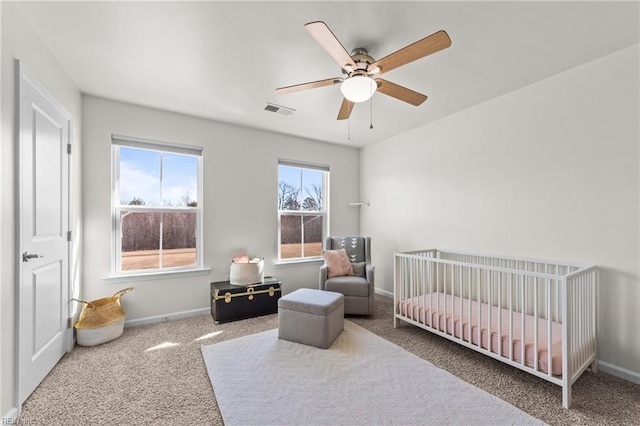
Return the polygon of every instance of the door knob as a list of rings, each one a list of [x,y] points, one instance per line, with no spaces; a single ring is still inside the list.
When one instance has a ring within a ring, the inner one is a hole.
[[[31,254],[27,251],[22,254],[22,258],[23,262],[27,262],[31,259],[36,258],[41,258],[45,256],[43,255],[35,254]]]

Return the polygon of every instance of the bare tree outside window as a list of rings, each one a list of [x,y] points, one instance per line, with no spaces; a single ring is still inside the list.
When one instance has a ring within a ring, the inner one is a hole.
[[[325,177],[326,171],[310,168],[279,165],[278,199],[279,223],[279,232],[280,236],[279,247],[280,259],[287,260],[320,256],[325,233],[326,213],[324,204],[325,184]]]
[[[198,249],[200,210],[198,204],[198,189],[200,157],[195,155],[187,155],[159,150],[141,149],[125,146],[115,146],[114,150],[118,163],[118,190],[120,203],[115,206],[119,231],[116,235],[119,251],[118,271],[141,271],[157,269],[194,267],[198,265],[197,254]]]

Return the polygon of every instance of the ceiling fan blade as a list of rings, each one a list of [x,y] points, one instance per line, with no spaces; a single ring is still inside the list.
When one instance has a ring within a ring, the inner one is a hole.
[[[325,23],[321,21],[306,23],[305,28],[315,39],[329,54],[338,64],[342,69],[348,64],[352,69],[356,69],[356,65],[351,56]]]
[[[315,88],[321,87],[328,86],[342,82],[342,78],[337,77],[333,78],[300,84],[289,86],[277,88],[276,91],[279,94],[285,94],[292,93]]]
[[[405,102],[415,106],[418,106],[424,102],[427,98],[427,96],[383,79],[374,79],[378,84],[377,91],[384,94]]]
[[[368,69],[372,70],[376,67],[380,68],[379,74],[386,72],[426,56],[447,48],[451,45],[451,41],[447,33],[443,29],[401,49],[371,64]]]
[[[347,119],[349,118],[355,104],[343,97],[343,101],[340,108],[337,118],[337,120],[342,120]]]

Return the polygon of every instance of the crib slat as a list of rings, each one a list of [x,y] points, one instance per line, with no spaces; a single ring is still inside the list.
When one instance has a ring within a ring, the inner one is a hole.
[[[480,301],[481,295],[481,269],[477,269],[477,291],[476,295],[477,301],[477,310],[478,314],[477,329],[477,346],[481,348],[481,323],[482,325],[481,318],[481,299]]]
[[[440,311],[438,316],[439,320],[439,329],[447,334],[447,305],[446,301],[447,293],[447,268],[452,266],[450,265],[444,265],[443,278],[443,298],[444,296],[443,303],[444,315],[440,315]],[[440,324],[440,318],[444,318],[444,325]]]
[[[537,372],[539,370],[538,359],[539,356],[538,351],[538,342],[539,338],[538,331],[538,314],[539,316],[538,307],[538,297],[537,278],[533,278],[534,290],[533,297],[534,295],[534,329],[533,333],[534,337],[534,358],[533,365],[534,363],[534,368]]]
[[[409,306],[410,310],[407,311],[407,315],[410,319],[414,319],[413,316],[414,309],[413,302],[413,287],[415,286],[414,267],[416,260],[414,259],[410,259],[407,272],[408,274],[407,291],[408,291],[407,295],[410,302]]]
[[[472,313],[472,302],[471,304],[472,296],[472,269],[470,266],[468,269],[468,292],[469,292],[467,300],[468,302],[468,342],[472,344],[472,320],[473,322]]]
[[[581,356],[580,365],[586,360],[586,344],[585,346],[586,339],[585,334],[586,336],[586,328],[587,324],[580,322],[581,326],[581,331],[580,340],[579,344],[581,349]],[[585,301],[585,286],[584,288],[585,280],[585,276],[580,276],[580,290],[581,296],[579,300],[581,307],[579,317],[581,318],[585,316],[585,311],[584,307]]]
[[[509,293],[509,358],[512,362],[514,359],[514,352],[513,329],[513,274],[508,274],[509,281],[508,285]]]
[[[408,263],[410,259],[404,258],[402,264],[402,268],[401,275],[400,279],[402,280],[400,284],[401,293],[401,300],[405,301],[407,300],[406,293],[406,287],[408,284],[408,280],[406,275],[407,267],[407,263]],[[405,304],[405,315],[406,313],[406,302]]]
[[[571,360],[572,361],[571,372],[575,371],[578,363],[578,359],[580,355],[580,348],[578,344],[580,336],[580,325],[575,322],[575,318],[580,310],[580,303],[578,302],[580,294],[579,278],[574,278],[571,285],[573,294],[571,301],[573,305],[573,309],[571,313],[571,318],[570,323],[574,325],[573,332],[571,335],[571,345],[573,348],[572,355],[574,355]]]
[[[431,292],[430,303],[430,308],[429,319],[430,325],[431,327],[435,327],[434,322],[433,309],[433,298],[435,293],[436,298],[437,297],[437,293],[439,290],[439,271],[440,263],[436,263],[435,266],[435,282],[436,288],[431,290],[434,290],[434,293],[432,293]]]
[[[464,329],[464,317],[463,302],[464,294],[463,277],[464,267],[460,266],[459,269],[459,310],[460,314],[459,327],[459,338],[464,341],[464,335],[463,337]]]
[[[551,310],[551,280],[547,278],[546,283],[546,292],[547,314],[547,351],[547,372],[550,377],[553,374],[552,369],[552,322],[550,314]]]
[[[422,291],[426,284],[423,273],[423,262],[419,259],[414,259],[412,266],[413,281],[411,288],[411,293],[412,307],[412,312],[411,316],[414,321],[420,322],[421,296],[425,293]]]
[[[583,324],[577,321],[582,313],[582,296],[583,298],[582,289],[582,275],[574,279],[577,294],[575,298],[576,310],[574,316],[574,321],[576,321],[577,331],[575,334],[574,348],[575,354],[574,358],[575,360],[573,368],[574,370],[582,363],[583,357],[582,338],[582,334]]]
[[[492,338],[491,334],[492,326],[492,306],[493,302],[492,295],[492,289],[490,275],[493,272],[486,270],[485,273],[486,276],[490,276],[485,280],[485,286],[487,287],[488,297],[487,303],[488,307],[487,331],[488,339],[487,347],[488,351],[492,352]]]
[[[594,354],[598,354],[599,347],[598,346],[598,330],[597,323],[598,311],[598,307],[596,295],[598,295],[599,271],[595,271],[590,274],[592,279],[591,288],[592,296],[591,305],[592,319],[591,317],[592,330],[591,335],[593,343],[592,346],[592,351]],[[595,374],[597,371],[598,363],[594,360],[591,365]]]
[[[502,333],[502,311],[503,313],[502,304],[503,295],[502,282],[502,275],[501,271],[498,275],[498,314],[499,312],[498,319],[498,331],[497,335],[498,347],[498,355],[503,356]],[[501,264],[502,267],[502,261]]]
[[[446,324],[447,332],[453,336],[455,336],[455,318],[454,297],[454,293],[455,271],[458,266],[452,265],[451,270],[450,288],[451,292],[451,329],[449,329],[448,324],[448,320],[444,323]]]
[[[556,310],[555,317],[557,321],[562,321],[562,319],[560,316],[559,310],[561,305],[560,304],[561,296],[560,289],[560,285],[556,284]],[[559,275],[558,271],[559,267],[559,265],[555,265],[555,269],[556,275]]]
[[[524,317],[526,309],[526,286],[525,275],[520,275],[521,291],[521,301],[520,318],[521,328],[520,349],[521,354],[520,361],[524,367],[526,365],[525,352],[525,344],[526,340],[525,329],[525,317]]]

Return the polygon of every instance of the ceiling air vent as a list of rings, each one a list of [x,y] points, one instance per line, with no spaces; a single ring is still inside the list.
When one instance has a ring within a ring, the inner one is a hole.
[[[295,110],[295,109],[290,108],[267,102],[267,104],[264,109],[264,110],[284,115],[288,116],[292,115]]]

